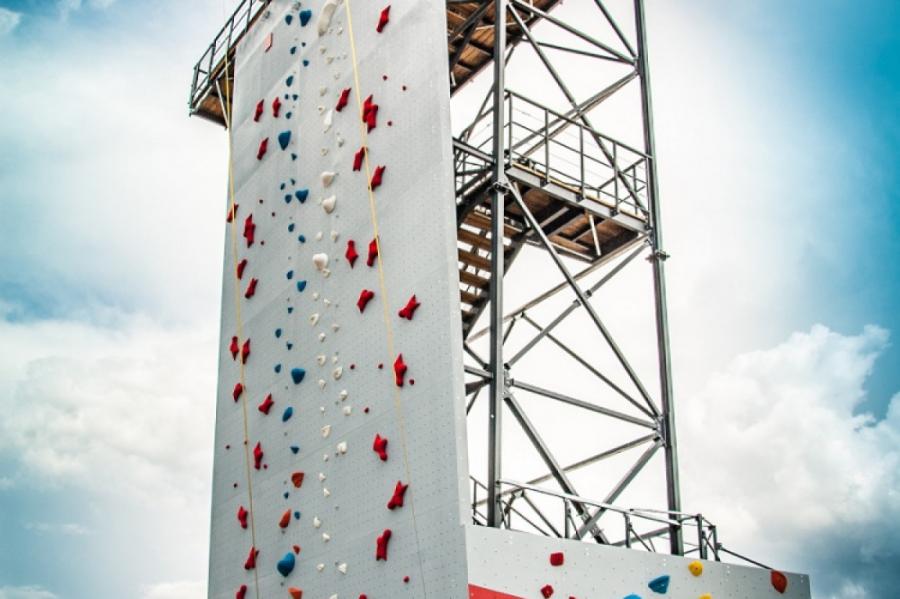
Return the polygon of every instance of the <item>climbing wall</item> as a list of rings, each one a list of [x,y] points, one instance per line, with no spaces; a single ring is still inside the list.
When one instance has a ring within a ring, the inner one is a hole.
[[[226,224],[209,587],[210,598],[328,598],[465,597],[466,589],[464,509],[466,464],[449,109],[443,3],[403,0],[389,5],[366,0],[275,1],[236,48],[233,116],[230,130],[232,185],[223,214]]]
[[[468,565],[470,584],[470,599],[566,598],[571,599],[729,599],[810,599],[809,580],[807,576],[722,563],[573,541],[567,541],[529,534],[470,526],[467,530]]]

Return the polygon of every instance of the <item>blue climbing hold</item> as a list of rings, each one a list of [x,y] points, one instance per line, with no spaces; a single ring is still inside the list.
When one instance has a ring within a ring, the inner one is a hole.
[[[277,374],[281,372],[282,366],[281,364],[276,364],[274,367],[274,372]]]
[[[290,314],[292,314],[293,310],[293,307],[288,307],[287,309],[287,313]]]
[[[284,150],[286,149],[290,141],[291,137],[291,130],[287,130],[282,132],[278,135],[278,139],[281,149]]]
[[[283,494],[283,497],[286,499],[290,498],[289,497],[289,492],[285,491]]]
[[[305,59],[301,62],[303,62],[303,66],[306,67],[309,65],[309,60]]]
[[[301,26],[306,26],[310,20],[312,16],[312,11],[308,9],[306,10],[302,10],[299,14],[299,18]]]
[[[278,571],[282,576],[287,577],[291,573],[294,568],[295,564],[295,557],[293,552],[289,552],[278,562],[276,567]]]
[[[294,46],[290,48],[290,54],[292,54],[292,55],[296,53],[297,48],[298,47]]]
[[[293,454],[297,455],[300,449],[299,446],[295,445],[291,445],[293,446],[290,446],[290,450],[291,450]]]
[[[285,16],[285,21],[287,25],[290,25],[291,24],[293,19],[293,15],[289,14],[288,14],[286,15]]]
[[[286,204],[289,204],[291,201],[293,197],[291,194],[287,194],[284,196],[284,200]]]
[[[623,598],[626,599],[640,599],[642,598],[638,595],[634,594],[630,594]]]
[[[305,370],[301,368],[293,368],[291,372],[291,376],[294,384],[299,384],[304,379],[305,375]]]
[[[282,333],[282,329],[281,328],[277,328],[275,331],[275,336],[276,338],[280,338]]]
[[[291,342],[287,342],[286,345],[287,349],[290,350],[292,349],[293,345]],[[293,308],[289,309],[292,310],[292,309]]]
[[[288,232],[293,232],[295,228],[295,224],[294,223],[290,223],[287,228]]]
[[[282,182],[280,185],[279,189],[282,190],[284,190],[286,186],[286,183]]]
[[[660,594],[665,594],[668,590],[670,579],[670,575],[662,575],[656,578],[655,578],[648,583],[648,587],[654,592]]]
[[[292,417],[293,413],[293,408],[289,406],[284,411],[282,417],[282,422],[286,422]]]
[[[290,119],[292,116],[292,112],[290,111],[288,111],[285,116],[286,119]]]
[[[296,161],[298,157],[299,156],[295,153],[292,153],[291,156],[292,161]]]
[[[306,241],[305,235],[302,235],[302,234],[298,236],[298,241],[301,243],[305,243]]]
[[[297,94],[293,94],[292,97],[293,100],[296,101],[299,99],[299,95]]]
[[[309,190],[304,188],[305,189],[300,189],[295,191],[295,196],[300,203],[304,203],[307,199],[309,194]]]
[[[289,270],[288,272],[287,270],[286,277],[289,281],[290,280],[293,278],[293,274],[294,274],[293,270]]]
[[[299,520],[301,516],[301,512],[299,511],[294,511],[293,514],[295,519]]]
[[[286,83],[286,86],[291,86],[294,80],[294,76],[293,75],[289,75],[291,76],[288,76],[285,83]]]
[[[296,285],[298,292],[303,292],[305,289],[307,284],[307,280],[299,280]]]

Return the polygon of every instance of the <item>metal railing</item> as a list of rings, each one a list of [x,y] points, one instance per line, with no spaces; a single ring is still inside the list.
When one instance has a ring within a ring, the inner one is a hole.
[[[189,100],[189,108],[191,115],[195,113],[200,102],[213,86],[212,76],[218,70],[226,55],[248,30],[258,14],[268,6],[272,0],[241,0],[241,1],[194,66],[193,76]]]
[[[642,218],[647,218],[647,171],[650,158],[640,150],[589,127],[572,116],[555,111],[516,92],[507,89],[504,96],[506,148],[505,159],[508,165],[523,168],[539,176],[543,185],[554,184],[572,191],[580,199],[591,199],[610,206],[615,213],[620,211]],[[476,118],[463,132],[455,142],[454,162],[458,200],[485,181],[490,175],[490,151],[492,143],[492,108]]]

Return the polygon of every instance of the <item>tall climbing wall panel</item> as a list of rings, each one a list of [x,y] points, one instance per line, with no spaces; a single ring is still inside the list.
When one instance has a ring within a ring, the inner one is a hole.
[[[222,214],[228,224],[225,245],[209,587],[210,598],[330,598],[465,597],[466,461],[450,127],[443,3],[406,0],[381,4],[368,0],[275,0],[238,45],[230,135],[233,190]]]

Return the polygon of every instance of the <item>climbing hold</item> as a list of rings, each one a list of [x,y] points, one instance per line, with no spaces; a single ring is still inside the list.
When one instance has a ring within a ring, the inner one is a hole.
[[[334,13],[339,3],[339,0],[327,0],[323,6],[317,22],[317,31],[319,36],[323,36],[328,30]]]
[[[236,271],[237,279],[241,279],[248,262],[246,258],[244,258],[237,264]]]
[[[248,248],[252,246],[254,241],[255,235],[255,229],[256,227],[253,221],[253,216],[251,213],[245,220],[244,227],[243,236],[246,240],[246,244]]]
[[[293,82],[295,76],[291,75],[289,76],[288,76],[285,83],[286,83],[286,86],[291,86]]]
[[[280,109],[282,104],[280,100],[277,96],[273,101],[272,103],[272,107],[273,117],[277,118],[279,115]]]
[[[564,561],[564,556],[563,552],[555,552],[550,554],[549,560],[551,565],[557,567],[563,565]]]
[[[701,561],[696,560],[691,562],[688,566],[689,570],[693,576],[698,577],[702,575],[703,571],[703,565]]]
[[[247,519],[249,512],[242,506],[240,506],[237,513],[237,519],[242,529],[247,529]]]
[[[786,591],[788,585],[788,581],[786,575],[781,572],[777,570],[772,570],[770,576],[770,580],[773,587],[778,592],[782,594]]]
[[[345,253],[345,257],[349,263],[352,269],[358,256],[355,245],[355,241],[351,239],[347,243],[347,247]]]
[[[545,599],[550,597],[553,595],[554,591],[553,587],[548,584],[543,587],[539,590],[541,594]]]
[[[301,26],[305,27],[311,19],[312,14],[312,10],[306,9],[308,10],[302,10],[299,14],[299,18]]]
[[[285,21],[287,25],[290,25],[293,19],[293,17],[291,14],[287,14],[286,16],[285,14]]]
[[[282,368],[282,364],[278,363],[280,364],[276,364],[273,369],[276,374],[278,374],[280,373]]]
[[[278,141],[280,146],[282,150],[286,150],[290,142],[291,138],[291,130],[286,130],[278,134]],[[291,196],[285,196],[288,198]]]
[[[378,105],[374,103],[372,94],[365,99],[363,106],[362,120],[367,124],[367,132],[371,132],[377,125],[377,119]]]
[[[295,587],[289,587],[288,592],[291,599],[302,599],[302,590]],[[309,12],[308,10],[304,12]]]
[[[712,595],[709,593],[705,593],[698,598],[701,599],[712,599]]]
[[[318,253],[313,255],[312,259],[313,263],[318,271],[323,271],[327,268],[328,262],[328,258],[327,254],[322,253]]]
[[[252,298],[255,294],[255,292],[258,282],[257,278],[252,278],[248,285],[248,286],[244,294],[244,298],[248,299]]]
[[[241,585],[237,591],[235,595],[235,599],[245,599],[248,587],[246,586],[248,585]]]
[[[264,453],[261,447],[261,443],[259,441],[255,447],[253,451],[254,461],[254,465],[255,469],[259,470],[261,466],[262,460],[264,456]]]
[[[342,90],[335,108],[336,111],[339,112],[348,104],[349,96],[352,88],[347,88]]]
[[[299,384],[304,379],[305,375],[305,370],[301,368],[297,367],[291,370],[291,376],[294,384]]]
[[[305,280],[301,280],[296,283],[296,287],[298,292],[303,292],[305,289],[307,285],[307,281]]]
[[[399,387],[403,387],[404,383],[404,376],[408,368],[406,364],[404,363],[402,353],[397,355],[397,357],[393,365],[395,376],[395,384]]]
[[[670,581],[670,575],[662,575],[655,578],[648,583],[648,587],[654,592],[660,594],[665,594],[668,589]]]
[[[305,475],[303,472],[294,472],[291,476],[291,481],[295,488],[301,488]]]
[[[326,214],[330,214],[334,211],[336,204],[336,195],[332,195],[322,201],[322,206]]]
[[[388,556],[387,552],[388,550],[388,543],[392,535],[392,531],[389,529],[385,529],[381,535],[376,539],[376,561],[382,560],[386,561]]]
[[[415,310],[421,305],[417,300],[415,293],[409,299],[407,303],[398,313],[401,318],[405,318],[408,320],[412,320]]]
[[[339,442],[336,446],[336,453],[339,455],[344,455],[347,453],[348,449],[348,443],[345,441],[341,441],[343,442]]]
[[[378,23],[375,30],[379,33],[381,33],[386,25],[388,24],[389,20],[390,4],[381,11]]]
[[[251,546],[249,553],[244,565],[245,570],[251,570],[255,568],[256,562],[256,558],[259,552],[255,548]]]
[[[366,151],[366,147],[362,146],[354,155],[353,166],[353,171],[357,171],[361,170],[362,165],[363,161]]]
[[[263,43],[264,51],[268,52],[271,48],[273,44],[273,34],[271,31],[264,39],[264,45]]]
[[[374,298],[375,295],[373,291],[365,289],[363,289],[360,294],[357,302],[357,306],[360,312],[363,313],[369,301]]]
[[[282,576],[287,577],[291,573],[294,568],[295,564],[295,555],[291,552],[287,552],[281,560],[277,563],[276,568],[277,570]]]
[[[305,202],[307,198],[309,193],[309,189],[301,189],[296,191],[295,191],[294,195],[298,200],[301,204]]]
[[[246,364],[248,358],[250,354],[250,339],[248,338],[243,344],[241,350],[241,355],[242,363]]]
[[[373,238],[368,247],[368,253],[366,263],[368,267],[372,267],[374,263],[376,258],[379,254],[379,243],[377,237]]]
[[[380,186],[382,183],[383,176],[386,166],[380,165],[375,168],[370,184],[370,189],[373,190]]]
[[[297,454],[299,453],[300,447],[296,445],[291,445],[290,448],[291,452],[296,455]]]
[[[376,434],[373,445],[373,451],[378,454],[379,458],[383,461],[387,461],[388,457],[387,451],[388,439],[380,436],[380,434]]]
[[[244,388],[242,383],[238,382],[234,387],[233,392],[233,398],[236,403],[243,392]]]
[[[239,204],[233,204],[228,210],[226,216],[226,222],[231,223],[238,210]]]
[[[257,104],[255,110],[254,117],[253,121],[258,122],[263,114],[264,110],[264,105],[265,101],[261,99]]]
[[[268,142],[268,138],[264,138],[260,143],[258,148],[257,157],[258,160],[261,160],[267,151]]]
[[[293,413],[293,408],[289,406],[284,410],[284,411],[282,415],[282,422],[286,422],[292,417]]]
[[[320,176],[323,187],[329,187],[333,181],[335,177],[336,173],[329,171],[323,171]]]
[[[325,114],[323,120],[323,132],[328,132],[332,126],[333,122],[333,110],[328,110]]]
[[[271,394],[268,394],[262,403],[257,407],[258,411],[264,414],[268,415],[269,412],[274,402]]]
[[[236,360],[239,350],[238,337],[233,335],[229,348],[233,360]]]
[[[285,511],[279,521],[279,527],[283,529],[287,528],[290,522],[291,512],[290,508],[286,511]]]
[[[398,507],[403,507],[405,494],[408,488],[409,484],[404,484],[399,480],[396,485],[392,496],[387,504],[387,509],[392,510]]]
[[[324,425],[321,429],[321,434],[323,438],[325,438],[329,437],[331,430],[331,425]]]

